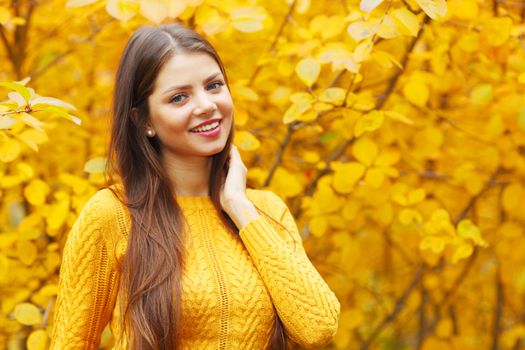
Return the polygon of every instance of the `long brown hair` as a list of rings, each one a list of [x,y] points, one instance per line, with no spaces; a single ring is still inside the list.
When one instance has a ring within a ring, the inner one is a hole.
[[[161,163],[160,145],[157,138],[148,138],[145,133],[149,114],[148,97],[153,91],[155,79],[163,66],[173,55],[187,53],[205,53],[214,58],[221,70],[228,86],[225,69],[219,56],[210,43],[195,32],[178,24],[171,24],[154,27],[144,26],[139,28],[130,38],[122,55],[116,77],[113,107],[113,118],[109,151],[109,173],[119,175],[123,185],[123,192],[117,193],[120,199],[129,209],[131,223],[126,254],[123,261],[120,285],[123,291],[121,307],[122,328],[131,350],[166,350],[177,349],[181,309],[181,277],[184,265],[183,246],[183,217],[167,174]],[[238,234],[238,230],[220,206],[220,190],[226,176],[228,155],[233,137],[233,124],[224,149],[213,157],[209,181],[209,195],[224,225],[234,234]],[[275,325],[268,349],[277,350],[287,349],[287,340],[280,318],[275,313]]]

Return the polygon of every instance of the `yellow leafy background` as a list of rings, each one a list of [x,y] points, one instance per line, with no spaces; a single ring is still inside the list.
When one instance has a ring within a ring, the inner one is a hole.
[[[521,349],[525,343],[525,209],[525,5],[520,1],[452,0],[344,0],[340,1],[282,0],[68,0],[0,2],[0,349],[44,349],[48,347],[62,251],[69,230],[86,201],[103,185],[108,123],[115,70],[122,50],[131,32],[142,24],[180,22],[206,35],[218,50],[228,70],[235,105],[236,143],[249,170],[248,178],[255,187],[271,189],[285,199],[297,221],[309,257],[341,301],[342,311],[337,334],[326,349],[411,349],[434,350]],[[109,349],[113,340],[107,330],[102,335],[102,349]]]

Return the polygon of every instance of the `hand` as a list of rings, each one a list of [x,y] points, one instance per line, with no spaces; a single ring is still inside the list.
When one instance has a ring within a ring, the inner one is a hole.
[[[239,152],[236,146],[232,144],[230,149],[229,162],[229,167],[225,182],[222,188],[220,198],[223,208],[227,207],[231,201],[246,199],[246,179],[247,169],[242,160]]]
[[[223,186],[221,190],[220,199],[222,208],[230,217],[234,222],[239,230],[243,228],[245,225],[258,216],[258,213],[253,204],[246,196],[246,181],[247,169],[242,160],[236,146],[231,145],[230,156],[229,169]]]

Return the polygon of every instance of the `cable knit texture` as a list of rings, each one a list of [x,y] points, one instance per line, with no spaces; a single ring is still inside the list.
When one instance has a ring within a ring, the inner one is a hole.
[[[328,342],[336,332],[341,307],[336,297],[310,262],[305,252],[294,220],[287,207],[281,199],[270,191],[248,189],[246,194],[262,213],[241,229],[238,236],[230,233],[224,228],[209,197],[177,197],[187,223],[185,239],[186,261],[182,279],[182,300],[181,349],[266,349],[274,322],[274,311],[278,313],[289,337],[304,348],[318,349]],[[69,234],[64,250],[60,276],[58,296],[54,311],[54,325],[51,349],[57,350],[76,349],[98,349],[102,330],[109,322],[114,337],[121,340],[121,345],[113,349],[127,349],[120,330],[119,291],[120,264],[125,254],[130,223],[128,211],[107,188],[100,191],[87,203]]]

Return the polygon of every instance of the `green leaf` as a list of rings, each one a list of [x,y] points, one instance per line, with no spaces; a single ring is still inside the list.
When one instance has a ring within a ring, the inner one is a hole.
[[[32,107],[35,107],[43,105],[48,106],[52,106],[64,108],[74,110],[76,110],[76,107],[71,104],[70,104],[58,99],[50,97],[36,97],[38,98],[34,98],[31,102]]]
[[[27,103],[30,99],[30,92],[28,88],[21,84],[13,82],[0,82],[0,86],[3,86],[11,90],[18,92],[24,99]]]
[[[320,136],[319,140],[321,144],[324,144],[334,139],[339,136],[339,133],[331,131]]]
[[[56,114],[61,117],[71,121],[78,125],[82,124],[81,123],[81,121],[79,118],[68,113],[64,110],[58,107],[53,106],[49,106],[44,109],[36,111],[34,112],[48,112],[54,114]]]
[[[84,171],[88,173],[104,173],[106,168],[107,163],[107,159],[103,157],[99,157],[91,159],[85,163],[84,167]]]

